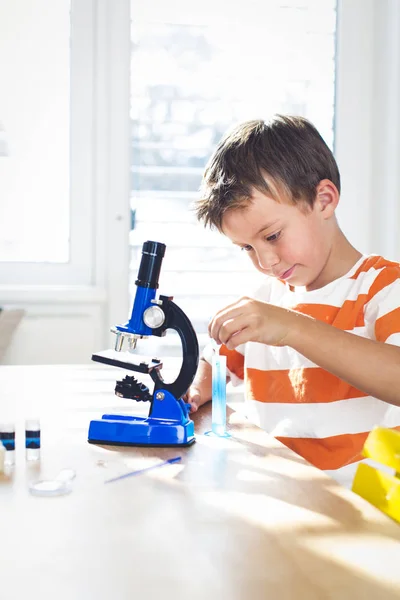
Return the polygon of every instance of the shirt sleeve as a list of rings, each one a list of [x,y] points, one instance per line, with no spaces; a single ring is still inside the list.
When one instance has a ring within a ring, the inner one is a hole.
[[[392,269],[388,268],[378,276],[374,283],[376,292],[365,306],[364,318],[367,329],[371,331],[374,335],[376,340],[400,346],[400,274],[398,269]]]

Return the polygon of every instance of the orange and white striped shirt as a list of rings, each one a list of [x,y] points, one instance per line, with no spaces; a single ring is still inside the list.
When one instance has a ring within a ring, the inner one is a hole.
[[[400,428],[400,409],[368,395],[321,368],[290,347],[274,347],[249,341],[232,352],[222,345],[220,353],[226,355],[228,372],[233,384],[244,380],[247,417],[318,468],[325,470],[342,483],[349,484],[361,457],[362,447],[369,432],[376,425]],[[292,288],[287,283],[269,277],[253,297],[312,316],[333,326],[363,337],[400,346],[400,265],[375,255],[362,257],[347,274],[318,290],[307,291],[303,288]]]

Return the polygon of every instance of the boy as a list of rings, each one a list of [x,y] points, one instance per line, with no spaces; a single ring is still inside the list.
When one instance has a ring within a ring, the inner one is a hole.
[[[351,245],[338,226],[335,213],[340,193],[340,176],[334,157],[314,126],[304,118],[277,115],[270,123],[251,121],[241,124],[220,142],[209,162],[202,182],[202,197],[196,204],[197,217],[207,226],[215,227],[248,254],[254,266],[265,275],[264,283],[252,298],[245,297],[217,312],[209,326],[209,335],[221,346],[220,353],[226,355],[229,378],[234,382],[245,380],[247,412],[250,419],[313,464],[343,483],[350,483],[366,437],[375,424],[400,429],[400,297],[400,265],[378,256],[364,256]],[[187,397],[193,411],[211,398],[211,368],[205,353]]]

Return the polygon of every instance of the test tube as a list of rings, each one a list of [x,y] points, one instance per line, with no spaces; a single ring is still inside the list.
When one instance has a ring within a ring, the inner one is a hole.
[[[6,465],[13,465],[15,462],[15,425],[7,423],[8,424],[0,424],[0,440],[5,448],[6,451],[5,456],[5,461],[4,461]]]
[[[41,443],[40,434],[40,423],[38,419],[31,419],[25,421],[25,437],[26,459],[29,461],[36,461],[40,459],[40,447]]]
[[[225,437],[229,435],[226,431],[226,356],[221,355],[217,352],[215,352],[212,358],[212,431],[216,436]]]

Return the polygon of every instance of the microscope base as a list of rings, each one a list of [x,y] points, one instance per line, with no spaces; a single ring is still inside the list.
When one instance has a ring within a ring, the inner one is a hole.
[[[103,415],[101,419],[91,421],[89,429],[88,438],[89,443],[109,445],[136,446],[188,446],[195,442],[194,429],[194,422],[188,419],[186,423],[180,423],[174,420],[163,419],[148,417],[140,417],[125,415],[109,415]]]

